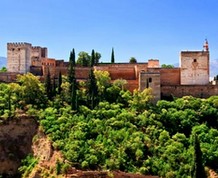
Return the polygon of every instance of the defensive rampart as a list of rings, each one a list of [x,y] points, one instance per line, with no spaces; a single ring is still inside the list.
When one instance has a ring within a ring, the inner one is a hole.
[[[170,85],[166,86],[168,85],[161,87],[161,94],[162,98],[165,97],[175,96],[176,97],[190,96],[202,98],[207,98],[214,95],[218,95],[218,86],[216,85]]]

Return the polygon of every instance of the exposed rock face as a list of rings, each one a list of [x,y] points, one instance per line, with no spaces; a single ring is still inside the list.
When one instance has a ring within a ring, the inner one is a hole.
[[[18,167],[20,166],[21,160],[25,158],[29,153],[32,153],[32,140],[37,131],[38,125],[35,119],[27,116],[22,116],[18,118],[9,119],[5,121],[1,120],[0,127],[0,174],[14,175],[18,173]]]
[[[141,175],[137,174],[127,173],[119,171],[114,171],[110,172],[104,171],[86,171],[74,170],[74,174],[73,175],[71,171],[71,174],[66,174],[65,177],[68,178],[113,178],[111,177],[116,178],[160,178],[157,176]]]

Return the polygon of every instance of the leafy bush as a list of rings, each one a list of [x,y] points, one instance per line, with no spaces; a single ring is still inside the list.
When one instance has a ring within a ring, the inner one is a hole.
[[[34,155],[28,155],[26,158],[21,161],[21,165],[18,170],[22,173],[22,177],[28,177],[28,176],[31,172],[32,170],[38,162],[38,161],[37,159],[32,156]]]

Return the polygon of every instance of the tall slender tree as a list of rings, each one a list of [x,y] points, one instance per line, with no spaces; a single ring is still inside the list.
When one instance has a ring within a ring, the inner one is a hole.
[[[98,90],[97,83],[94,73],[93,68],[91,68],[89,76],[88,85],[88,93],[89,103],[92,110],[96,105],[97,101]]]
[[[62,76],[61,71],[59,71],[58,82],[58,94],[60,94],[62,89],[61,87],[62,83]]]
[[[75,52],[74,47],[70,54],[69,62],[69,66],[68,81],[71,85],[72,83],[75,78]],[[70,92],[72,88],[73,87],[70,87]]]
[[[111,63],[115,63],[114,50],[114,48],[112,48],[111,59]]]
[[[51,99],[52,97],[52,87],[51,80],[50,71],[48,67],[48,71],[46,77],[45,83],[46,93],[48,97],[48,99]]]
[[[194,156],[192,168],[191,173],[191,177],[194,178],[207,178],[204,168],[202,160],[202,152],[200,148],[200,143],[198,137],[196,133],[194,133]]]
[[[71,93],[71,97],[70,98],[71,102],[70,100],[71,105],[71,109],[73,110],[77,110],[77,102],[78,104],[77,99],[77,87],[76,80],[75,78],[71,85],[72,88]]]
[[[56,89],[56,84],[55,75],[53,78],[52,91],[52,96],[56,96],[56,92],[57,94]]]
[[[98,64],[101,57],[101,54],[97,52],[95,52],[95,65]]]
[[[69,65],[69,69],[68,80],[70,84],[69,88],[70,96],[70,100],[71,108],[74,110],[78,109],[77,108],[77,90],[76,92],[77,88],[75,74],[75,50],[73,49],[70,54]]]
[[[96,61],[95,60],[95,52],[93,48],[91,55],[91,61],[90,66],[93,67],[94,66]]]

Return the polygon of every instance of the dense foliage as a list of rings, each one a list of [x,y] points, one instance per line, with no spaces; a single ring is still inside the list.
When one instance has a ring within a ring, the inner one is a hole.
[[[38,116],[39,121],[45,132],[51,139],[55,148],[61,150],[68,161],[74,166],[81,169],[96,169],[119,170],[130,172],[139,172],[143,174],[151,174],[169,178],[173,177],[184,178],[191,177],[191,171],[195,162],[194,134],[198,135],[200,149],[202,153],[202,165],[218,171],[218,130],[218,96],[213,96],[207,99],[196,98],[188,96],[170,101],[160,100],[156,104],[152,104],[152,93],[151,89],[147,89],[141,92],[135,90],[132,94],[124,88],[120,83],[126,83],[124,80],[119,80],[111,84],[108,72],[94,71],[97,89],[95,95],[95,107],[89,103],[89,90],[88,85],[84,82],[79,82],[77,93],[78,108],[77,112],[71,108],[70,91],[70,84],[66,77],[61,78],[61,89],[55,88],[58,92],[50,99],[46,96],[45,87],[36,77],[29,74],[18,77],[18,83],[4,84],[0,84],[0,97],[1,117],[8,117],[16,115],[17,110],[24,110],[29,114]]]

